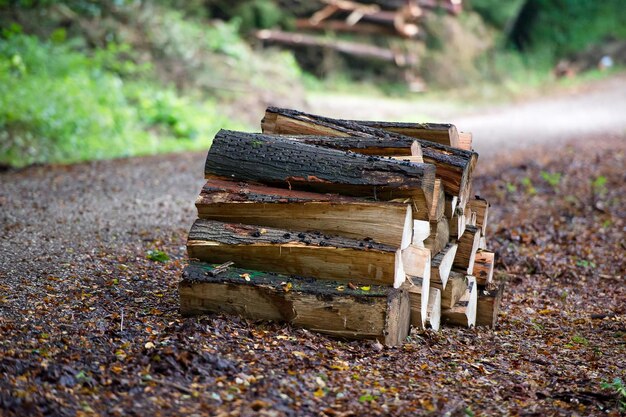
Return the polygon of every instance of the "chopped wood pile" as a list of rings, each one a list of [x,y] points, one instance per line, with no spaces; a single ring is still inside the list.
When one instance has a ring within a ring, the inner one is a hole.
[[[471,150],[471,135],[458,132],[453,125],[341,120],[291,110],[269,107],[261,124],[263,134],[221,130],[216,136],[205,163],[206,182],[196,202],[198,217],[190,230],[187,245],[190,262],[179,288],[182,315],[219,312],[239,315],[252,319],[284,321],[330,335],[348,338],[377,339],[388,345],[400,345],[412,327],[437,330],[442,325],[495,327],[503,288],[493,283],[494,253],[487,249],[486,231],[489,203],[471,194],[472,178],[478,155]]]
[[[301,66],[313,72],[323,71],[328,64],[328,57],[335,54],[362,62],[370,61],[387,64],[401,73],[413,91],[420,91],[424,89],[423,80],[414,73],[419,66],[427,35],[427,21],[437,19],[443,14],[455,16],[461,13],[463,9],[462,0],[311,0],[296,6],[292,2],[283,0],[284,7],[293,13],[294,25],[289,31],[277,28],[257,30],[254,35],[263,45],[277,45],[294,50]]]

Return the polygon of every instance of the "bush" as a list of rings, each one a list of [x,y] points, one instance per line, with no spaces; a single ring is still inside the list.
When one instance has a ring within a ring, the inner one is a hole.
[[[14,33],[6,39],[0,39],[0,163],[21,166],[34,163],[53,162],[72,162],[90,159],[108,158],[177,150],[205,148],[219,128],[228,124],[226,119],[217,112],[215,102],[203,100],[192,101],[178,96],[174,90],[154,84],[148,78],[140,79],[122,78],[123,73],[136,73],[141,70],[131,63],[118,59],[119,47],[98,50],[91,57],[71,49],[68,43],[41,41],[34,37]]]

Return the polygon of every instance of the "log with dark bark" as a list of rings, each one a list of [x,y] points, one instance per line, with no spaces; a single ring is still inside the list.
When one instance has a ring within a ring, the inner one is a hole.
[[[390,49],[364,43],[330,39],[326,37],[276,30],[262,29],[255,33],[256,38],[265,42],[284,45],[295,46],[316,47],[330,49],[345,54],[370,59],[395,63],[399,67],[409,66],[417,63],[417,57],[412,54],[406,54]]]
[[[404,148],[404,154],[410,155],[409,148],[414,139],[396,133],[361,125],[349,120],[334,119],[305,113],[294,110],[268,107],[262,122],[262,129],[264,133],[269,133],[293,135],[312,135],[335,136],[343,137],[343,139],[334,141],[326,140],[323,145],[356,152],[361,150],[372,151],[363,143],[382,141],[389,143],[396,141],[395,149],[399,152]],[[431,163],[437,167],[437,177],[441,179],[446,193],[458,197],[463,206],[469,197],[471,180],[478,155],[473,152],[455,148],[426,140],[416,139],[420,144],[424,162]]]
[[[468,286],[465,292],[458,302],[451,308],[447,309],[442,309],[442,321],[444,324],[465,327],[474,327],[476,323],[477,301],[478,288],[474,279],[470,276],[468,276]]]
[[[222,313],[239,315],[245,318],[256,320],[284,321],[296,326],[337,337],[353,339],[376,339],[388,346],[401,345],[408,333],[410,320],[410,304],[407,290],[372,285],[368,290],[352,289],[337,282],[274,274],[247,269],[233,268],[214,277],[210,273],[213,265],[192,262],[185,270],[179,288],[181,314],[185,316],[210,313]]]
[[[411,205],[406,203],[373,201],[333,194],[322,194],[271,187],[253,184],[213,179],[207,182],[196,201],[198,217],[228,223],[238,223],[299,231],[315,230],[327,234],[337,235],[355,239],[369,238],[376,242],[390,245],[403,249],[411,243],[414,223]]]
[[[434,283],[440,284],[442,288],[446,288],[446,285],[451,272],[457,249],[457,244],[448,243],[443,250],[438,253],[432,258],[431,267],[431,282]]]
[[[458,270],[469,275],[473,273],[475,259],[480,239],[480,231],[474,226],[467,226],[465,231],[458,241],[458,249],[454,260],[453,267]]]
[[[502,281],[496,289],[490,290],[485,289],[479,291],[478,296],[477,305],[476,326],[485,326],[495,328],[497,321],[501,301],[504,291],[505,284]]]
[[[221,263],[229,261],[249,268],[272,272],[315,277],[321,279],[368,284],[400,286],[406,280],[402,262],[402,252],[396,247],[367,240],[359,240],[325,235],[319,232],[301,232],[290,230],[259,227],[247,225],[226,223],[203,219],[197,219],[189,232],[187,247],[189,258],[212,263]]]
[[[427,212],[432,200],[435,176],[435,167],[430,164],[418,164],[403,162],[372,156],[366,156],[298,142],[283,137],[221,130],[216,136],[206,158],[205,173],[207,177],[215,175],[237,180],[253,181],[279,187],[309,190],[317,192],[327,192],[385,200],[400,198],[412,198],[417,205]]]
[[[353,122],[369,127],[396,133],[415,138],[422,139],[453,147],[464,149],[459,146],[459,134],[455,126],[450,124],[424,123],[404,123],[394,122],[372,121],[365,121],[353,120]]]

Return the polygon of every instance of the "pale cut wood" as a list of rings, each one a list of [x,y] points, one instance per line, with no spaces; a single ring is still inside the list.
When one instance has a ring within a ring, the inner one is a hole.
[[[229,223],[238,223],[299,231],[315,230],[327,234],[337,235],[355,239],[370,238],[377,242],[404,248],[410,244],[413,236],[413,217],[411,205],[404,203],[373,201],[330,194],[321,194],[270,187],[260,185],[212,179],[205,184],[196,202],[199,217]]]
[[[471,133],[467,132],[459,132],[458,137],[459,135],[459,140],[458,147],[461,149],[468,150],[472,150],[472,146],[473,138]]]
[[[435,181],[433,191],[433,199],[429,215],[429,220],[432,222],[438,221],[444,216],[445,212],[445,196],[442,184],[440,179],[436,178]]]
[[[487,243],[486,236],[482,235],[481,236],[479,244],[479,249],[487,250]]]
[[[450,239],[450,229],[448,221],[445,217],[441,217],[438,222],[430,222],[431,228],[431,232],[428,238],[424,242],[425,247],[431,250],[431,252],[435,254],[441,252],[446,246]]]
[[[412,244],[418,247],[425,247],[424,244],[425,240],[430,236],[431,230],[430,222],[422,220],[414,220],[413,235]]]
[[[444,214],[448,219],[452,219],[455,213],[458,202],[458,197],[456,196],[452,196],[446,195],[445,198]]]
[[[425,297],[421,297],[424,292],[421,286],[419,286],[410,287],[409,293],[411,305],[411,324],[416,328],[422,330],[429,328],[435,331],[438,331],[440,327],[441,315],[441,294],[440,290],[431,287],[428,292],[426,316],[424,317],[422,313],[422,307]]]
[[[403,287],[408,290],[411,307],[411,321],[412,325],[418,328],[425,328],[426,320],[428,309],[428,297],[430,289],[430,281],[421,277],[407,275],[407,279]]]
[[[376,339],[388,346],[401,345],[408,335],[410,323],[410,299],[406,290],[382,286],[371,286],[367,292],[359,288],[352,289],[337,282],[273,274],[246,269],[234,268],[213,277],[209,273],[212,269],[211,264],[191,263],[183,272],[183,279],[179,285],[180,311],[185,316],[210,313],[232,314],[255,320],[285,321],[296,327],[302,327],[336,337],[355,339]]]
[[[485,326],[495,328],[497,323],[498,315],[502,297],[504,292],[504,282],[500,282],[497,289],[489,290],[480,290],[478,294],[476,324],[478,326]]]
[[[334,149],[316,146],[277,136],[221,130],[215,137],[205,162],[205,175],[225,177],[235,180],[260,182],[270,186],[326,193],[335,193],[353,196],[373,198],[377,200],[391,200],[399,198],[412,198],[414,203],[429,209],[432,198],[435,176],[435,167],[430,164],[418,164],[402,162],[380,157],[354,154]]]
[[[421,155],[412,155],[410,156],[391,156],[390,158],[401,161],[409,162],[414,163],[424,163],[423,156]]]
[[[407,279],[411,285],[411,291],[415,291],[415,287],[419,287],[422,294],[428,294],[430,286],[431,262],[431,254],[429,250],[411,245],[402,251],[402,263],[404,270],[407,275]],[[421,307],[422,317],[425,319],[427,311],[428,301],[426,297],[422,297]]]
[[[189,258],[212,263],[221,263],[233,260],[238,265],[244,265],[249,268],[271,272],[315,277],[315,278],[367,284],[400,286],[405,280],[401,250],[396,247],[365,240],[358,240],[335,236],[325,236],[321,233],[299,232],[290,230],[258,227],[248,225],[224,223],[198,218],[190,230],[187,246]]]
[[[478,284],[482,286],[490,284],[493,280],[493,276],[495,256],[493,252],[482,250],[480,250],[476,253],[473,270],[473,274],[476,278]]]
[[[431,263],[431,282],[441,284],[442,288],[445,289],[453,264],[458,246],[453,243],[448,243],[445,248],[434,256]]]
[[[480,240],[480,231],[474,226],[470,226],[468,225],[463,235],[458,240],[458,249],[452,266],[469,275],[472,274],[474,266],[475,258]]]
[[[463,209],[462,211],[458,206],[449,223],[449,232],[451,237],[458,239],[463,236],[467,226],[466,218],[463,214]]]
[[[442,320],[444,324],[471,328],[475,326],[476,322],[477,298],[478,289],[475,281],[472,276],[468,276],[468,287],[467,289],[459,301],[451,309],[442,309]]]
[[[400,134],[411,137],[428,140],[434,142],[453,147],[460,148],[459,137],[459,133],[456,127],[450,124],[424,123],[380,122],[382,121],[367,121],[353,120],[353,122],[366,126]]]
[[[441,292],[441,308],[452,308],[460,299],[468,288],[468,280],[466,275],[459,273],[455,271],[451,271],[448,278],[445,288],[441,283],[435,282],[431,282],[431,287],[439,289]]]
[[[379,155],[401,155],[404,148],[404,154],[411,154],[406,150],[417,140],[422,148],[422,154],[425,162],[435,164],[437,172],[437,177],[441,178],[444,189],[449,195],[457,195],[463,204],[467,201],[469,197],[471,180],[478,155],[473,152],[459,149],[420,139],[416,139],[385,130],[372,128],[347,120],[334,119],[305,113],[294,110],[268,107],[262,122],[262,129],[264,133],[269,133],[295,135],[314,135],[340,136],[342,140],[332,140],[328,138],[309,138],[301,136],[301,140],[311,143],[356,152],[364,152],[370,143],[389,143],[384,147],[395,148],[391,153],[382,154],[380,148],[373,153]]]
[[[482,235],[486,235],[486,230],[488,218],[489,204],[486,200],[476,196],[475,198],[470,200],[468,204],[471,210],[476,213],[476,221],[475,225],[481,229]]]

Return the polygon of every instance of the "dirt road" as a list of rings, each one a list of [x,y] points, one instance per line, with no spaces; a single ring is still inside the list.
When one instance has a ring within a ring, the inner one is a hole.
[[[624,136],[602,139],[602,150],[588,143],[559,151],[556,164],[526,166],[504,161],[505,170],[477,178],[477,191],[493,202],[492,242],[510,282],[498,331],[448,328],[437,334],[418,335],[401,349],[375,350],[371,343],[338,341],[282,324],[260,324],[222,315],[188,319],[179,315],[177,288],[185,258],[185,234],[196,216],[193,203],[203,183],[203,153],[185,154],[96,162],[70,166],[40,166],[0,174],[0,416],[142,415],[225,415],[236,410],[242,415],[298,416],[303,415],[468,415],[476,414],[590,415],[618,415],[617,397],[600,385],[619,375],[618,361],[624,355],[624,288],[620,280],[623,220],[623,181]],[[522,111],[520,106],[487,116],[475,116],[479,138],[518,111],[525,120],[542,110]],[[604,208],[599,211],[588,207],[587,188],[579,186],[599,174],[607,177]],[[476,142],[481,151],[495,153],[520,144],[508,137],[493,135]],[[563,199],[540,177],[543,170],[563,172]],[[513,195],[505,187],[526,176],[537,188],[532,199],[519,182]],[[624,94],[604,88],[591,94],[596,104]],[[172,259],[166,263],[151,262],[145,255],[154,248],[166,252]],[[590,313],[606,313],[610,319],[591,322]],[[614,118],[604,128],[620,129]],[[621,101],[598,113],[609,114]],[[550,140],[546,134],[532,140]],[[596,159],[604,164],[597,173]],[[517,155],[537,161],[537,156]],[[573,132],[561,130],[563,138]]]
[[[475,108],[452,103],[363,97],[357,96],[314,95],[309,98],[309,110],[315,113],[331,115],[335,117],[362,119],[381,119],[407,121],[446,122],[455,124],[460,130],[473,132],[475,148],[483,157],[499,152],[546,143],[557,143],[578,137],[605,134],[619,134],[626,131],[626,76],[622,75],[562,91],[552,96],[499,106]]]

